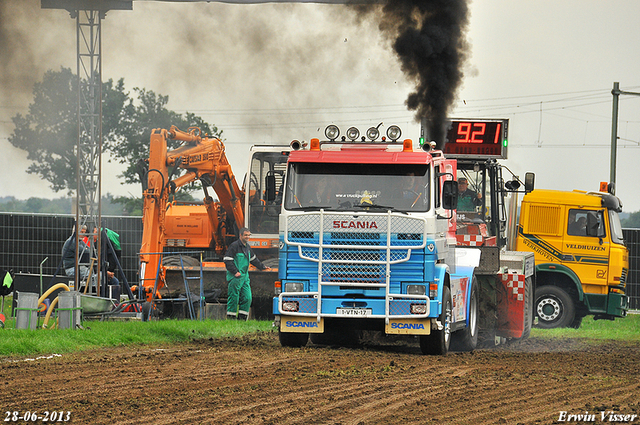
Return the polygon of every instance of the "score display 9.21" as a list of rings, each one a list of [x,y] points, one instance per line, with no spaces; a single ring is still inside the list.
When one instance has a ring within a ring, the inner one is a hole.
[[[447,121],[446,127],[444,149],[445,155],[451,157],[496,158],[506,158],[508,123],[508,119],[493,119],[489,120],[467,119],[454,119]]]

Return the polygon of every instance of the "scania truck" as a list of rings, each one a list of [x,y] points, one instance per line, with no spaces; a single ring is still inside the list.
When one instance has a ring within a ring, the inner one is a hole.
[[[458,202],[456,232],[459,245],[474,246],[484,251],[494,246],[534,256],[535,274],[525,273],[525,293],[531,294],[533,315],[539,328],[579,327],[583,317],[591,314],[597,319],[611,319],[625,316],[627,311],[626,281],[629,265],[628,250],[625,246],[618,214],[622,209],[622,203],[614,194],[614,185],[602,183],[598,192],[545,190],[533,189],[533,183],[526,180],[533,177],[527,172],[524,184],[526,194],[518,204],[517,189],[521,184],[517,177],[503,182],[503,169],[509,171],[499,160],[507,158],[509,119],[455,118],[446,121],[444,151],[447,157],[457,159],[458,178],[468,185],[470,193],[474,194],[474,204]],[[501,256],[501,266],[510,261],[509,253]],[[428,127],[426,119],[423,123],[423,135]],[[506,202],[505,197],[510,191],[511,195]]]
[[[628,298],[626,294],[626,279],[629,268],[629,251],[625,245],[618,213],[622,210],[622,203],[613,193],[613,186],[604,182],[598,192],[542,190],[537,189],[523,197],[517,236],[517,249],[530,251],[535,254],[537,282],[535,309],[538,319],[538,326],[544,328],[567,327],[579,327],[584,316],[592,315],[597,319],[612,319],[626,316],[628,308]]]
[[[497,318],[493,323],[516,321],[518,330],[510,323],[511,330],[495,332],[501,336],[523,337],[524,295],[517,285],[501,296],[493,290],[487,312],[479,312],[484,279],[477,279],[476,272],[482,269],[481,251],[477,248],[456,246],[457,163],[429,144],[415,151],[411,139],[400,141],[401,131],[397,126],[390,126],[381,141],[378,127],[371,127],[362,138],[358,129],[351,127],[341,136],[338,127],[331,125],[325,131],[326,140],[311,139],[306,149],[301,142],[294,141],[288,160],[280,222],[279,288],[272,304],[281,344],[285,346],[305,346],[310,336],[313,343],[329,343],[333,341],[357,340],[362,331],[375,331],[387,335],[401,335],[417,339],[423,354],[446,354],[452,343],[458,350],[473,350],[478,342],[478,317],[485,314]],[[492,270],[493,284],[508,272],[496,266]]]

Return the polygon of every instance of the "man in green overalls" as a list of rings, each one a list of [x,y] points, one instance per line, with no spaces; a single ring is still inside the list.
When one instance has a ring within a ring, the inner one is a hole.
[[[248,228],[242,228],[239,233],[240,237],[230,245],[223,259],[227,270],[226,275],[228,284],[227,305],[227,319],[248,320],[252,297],[248,269],[250,263],[260,270],[268,270],[256,256],[252,251],[248,243],[251,234]]]

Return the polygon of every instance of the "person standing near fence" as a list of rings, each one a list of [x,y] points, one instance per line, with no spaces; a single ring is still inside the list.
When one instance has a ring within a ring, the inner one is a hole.
[[[224,262],[227,270],[226,277],[228,283],[227,306],[227,319],[248,320],[252,297],[248,270],[249,264],[253,264],[257,269],[264,271],[270,269],[264,266],[251,249],[248,242],[251,236],[251,233],[248,228],[242,228],[239,233],[240,235],[239,239],[231,243],[224,256]]]

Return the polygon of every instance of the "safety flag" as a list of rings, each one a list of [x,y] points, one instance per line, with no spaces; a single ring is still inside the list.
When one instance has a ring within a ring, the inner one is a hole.
[[[7,288],[5,289],[11,288],[11,287],[13,280],[12,276],[11,276],[10,272],[6,272],[5,276],[3,280],[3,287]]]

